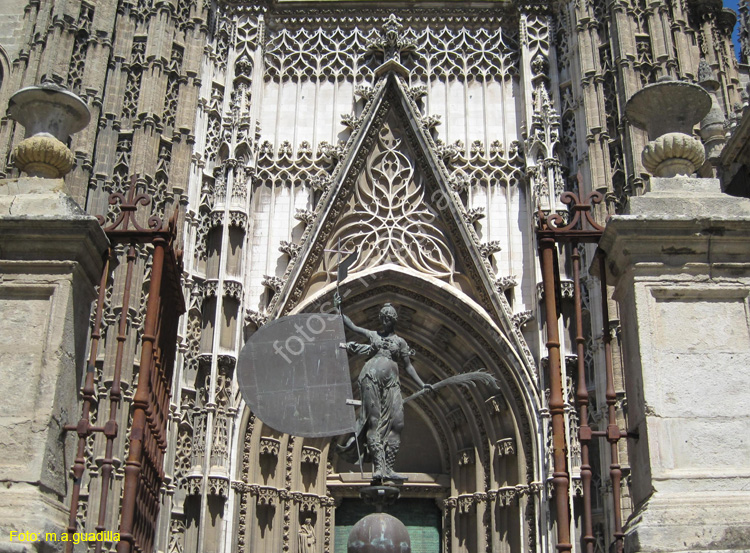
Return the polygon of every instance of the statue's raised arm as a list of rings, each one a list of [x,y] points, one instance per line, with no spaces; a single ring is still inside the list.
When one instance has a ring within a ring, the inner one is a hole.
[[[400,446],[402,432],[404,425],[404,400],[400,392],[399,371],[400,365],[419,387],[419,391],[406,399],[409,399],[447,384],[472,385],[479,381],[494,387],[494,378],[484,371],[459,374],[432,385],[424,383],[411,362],[411,351],[406,341],[395,333],[398,312],[389,304],[385,304],[380,312],[381,329],[377,331],[369,330],[356,326],[347,316],[342,314],[345,327],[367,338],[367,343],[350,342],[345,345],[348,353],[369,356],[358,377],[358,383],[362,405],[358,415],[354,437],[337,448],[340,455],[349,462],[373,462],[373,481],[402,481],[406,478],[394,472],[395,459]]]

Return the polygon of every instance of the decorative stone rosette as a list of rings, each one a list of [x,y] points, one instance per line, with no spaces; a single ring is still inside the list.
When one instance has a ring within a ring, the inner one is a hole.
[[[647,170],[657,177],[689,176],[702,166],[705,160],[705,149],[700,140],[683,133],[673,132],[662,135],[648,143],[642,153],[642,163]]]
[[[15,166],[29,175],[47,178],[59,178],[68,173],[73,167],[75,159],[73,153],[58,139],[48,134],[44,133],[27,138],[17,145],[13,152]]]

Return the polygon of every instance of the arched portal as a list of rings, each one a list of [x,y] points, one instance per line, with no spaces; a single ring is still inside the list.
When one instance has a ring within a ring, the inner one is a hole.
[[[352,275],[341,287],[345,311],[359,327],[378,328],[378,312],[385,301],[392,304],[400,314],[396,331],[414,351],[412,362],[423,380],[434,383],[456,373],[483,368],[495,376],[499,390],[494,391],[482,385],[474,388],[447,387],[406,404],[406,424],[396,469],[410,478],[402,487],[402,497],[426,512],[436,505],[440,511],[439,532],[442,552],[535,551],[541,514],[537,509],[539,487],[539,443],[532,413],[539,411],[531,377],[525,373],[520,359],[499,327],[474,301],[455,288],[403,268],[391,265]],[[346,520],[336,509],[359,509],[358,489],[369,482],[370,466],[364,466],[364,480],[358,467],[337,458],[332,440],[297,438],[280,434],[258,422],[246,408],[238,439],[236,522],[238,551],[274,550],[295,551],[300,526],[310,517],[316,533],[316,551],[337,551],[336,521]],[[294,312],[331,311],[332,285],[299,303]],[[350,357],[351,377],[357,397],[356,380],[365,358]],[[418,386],[404,373],[400,383],[405,397],[416,391]],[[340,522],[339,534],[347,528]]]

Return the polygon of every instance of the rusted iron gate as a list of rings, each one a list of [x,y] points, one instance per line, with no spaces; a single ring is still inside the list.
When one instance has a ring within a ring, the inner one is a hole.
[[[131,405],[132,423],[129,436],[129,453],[125,461],[123,491],[120,514],[118,553],[140,552],[149,553],[152,549],[159,508],[159,492],[164,479],[163,462],[167,444],[167,426],[172,379],[176,350],[178,318],[185,310],[180,280],[182,270],[181,251],[175,250],[177,210],[167,223],[157,216],[148,217],[147,228],[140,225],[135,217],[139,205],[148,207],[152,199],[146,194],[136,194],[136,177],[133,176],[128,194],[112,193],[108,204],[119,207],[120,212],[112,223],[107,225],[103,216],[97,216],[111,244],[100,284],[92,333],[89,359],[82,392],[82,415],[78,425],[65,428],[78,434],[77,454],[73,466],[73,491],[67,533],[78,532],[76,521],[82,481],[86,467],[85,451],[87,438],[94,433],[101,432],[106,440],[104,459],[100,462],[101,489],[96,531],[105,531],[110,486],[114,465],[114,444],[119,431],[117,420],[122,400],[121,378],[129,323],[130,304],[136,257],[136,247],[140,244],[153,244],[152,263],[145,317],[143,325],[137,385]],[[101,326],[107,286],[111,286],[110,269],[116,262],[115,246],[119,244],[125,245],[127,251],[122,304],[118,320],[113,380],[109,392],[109,420],[102,426],[93,426],[90,421],[91,408],[96,400],[95,379],[95,365],[101,339]],[[96,541],[96,553],[101,553],[103,542]],[[72,550],[72,539],[67,546],[68,553]],[[119,503],[115,497],[113,509]]]
[[[615,552],[622,553],[623,545],[620,487],[622,472],[619,462],[618,442],[628,434],[620,430],[616,418],[616,395],[613,369],[604,253],[598,249],[596,254],[600,279],[606,380],[606,402],[608,410],[608,423],[606,431],[593,431],[588,424],[589,395],[586,383],[584,359],[585,351],[580,274],[581,260],[578,244],[598,243],[605,228],[595,222],[592,211],[594,206],[602,202],[603,194],[593,191],[582,202],[571,192],[564,192],[560,200],[570,208],[570,221],[566,226],[561,215],[539,213],[537,235],[540,254],[544,293],[550,391],[549,406],[552,421],[553,453],[553,482],[557,519],[557,549],[560,553],[571,551],[569,499],[570,472],[567,463],[567,452],[562,385],[563,380],[558,323],[560,315],[558,303],[560,282],[557,252],[557,244],[570,245],[574,287],[574,321],[576,337],[577,373],[576,401],[579,412],[578,436],[581,448],[581,478],[583,493],[583,537],[586,553],[594,553],[595,538],[593,534],[591,485],[592,473],[589,456],[589,446],[593,438],[604,438],[609,442],[611,451],[610,478],[612,483],[613,497]]]

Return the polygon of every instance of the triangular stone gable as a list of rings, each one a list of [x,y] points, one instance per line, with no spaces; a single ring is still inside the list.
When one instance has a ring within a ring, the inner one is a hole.
[[[462,260],[456,257],[456,245],[452,239],[439,207],[446,207],[441,191],[432,189],[427,184],[423,174],[413,163],[415,157],[407,143],[407,132],[392,106],[377,134],[372,150],[366,158],[365,166],[358,176],[341,212],[326,241],[326,248],[310,279],[305,295],[312,293],[335,280],[338,258],[334,251],[340,243],[342,250],[358,252],[358,257],[348,270],[351,274],[388,264],[413,269],[421,274],[450,283],[476,299],[466,274]]]
[[[349,142],[347,153],[335,172],[329,186],[317,204],[314,220],[303,235],[300,253],[284,276],[284,284],[268,308],[272,317],[287,314],[304,298],[335,280],[335,255],[324,251],[337,245],[340,237],[343,249],[357,249],[361,255],[349,272],[353,277],[359,271],[389,263],[415,270],[425,275],[451,284],[480,304],[509,336],[513,336],[529,367],[534,367],[534,362],[507,301],[496,284],[490,265],[458,195],[451,189],[434,149],[434,143],[421,126],[419,112],[398,78],[392,73],[378,83],[373,96],[361,118],[359,129]]]

